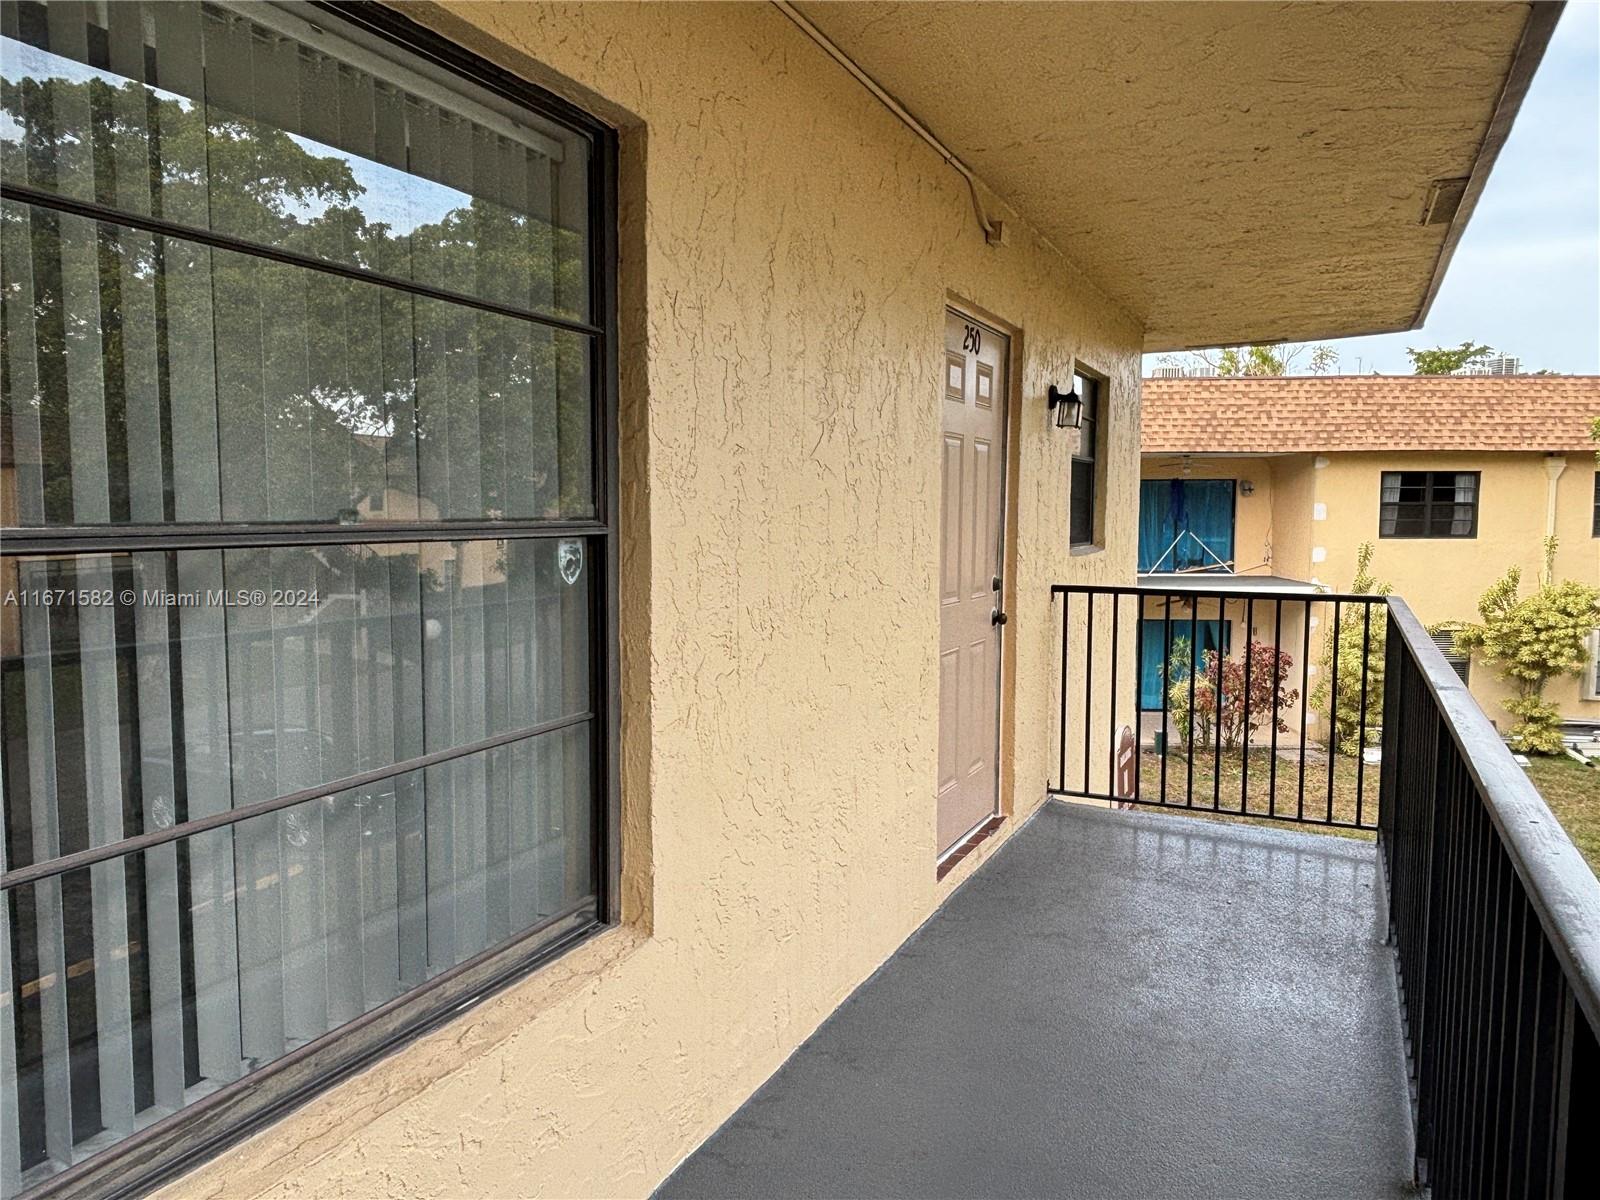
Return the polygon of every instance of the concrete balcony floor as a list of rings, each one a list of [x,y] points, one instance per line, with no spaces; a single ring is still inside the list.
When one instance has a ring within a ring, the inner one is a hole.
[[[1116,812],[1054,802],[1047,805],[816,1032],[764,1086],[659,1188],[659,1197],[830,1197],[1339,1198],[1409,1196],[1411,1131],[1391,952],[1384,946],[1374,843],[1148,812]]]

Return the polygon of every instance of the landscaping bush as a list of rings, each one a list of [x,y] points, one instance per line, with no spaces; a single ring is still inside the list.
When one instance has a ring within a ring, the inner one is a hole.
[[[1600,589],[1571,580],[1557,582],[1552,578],[1556,540],[1547,538],[1544,581],[1534,594],[1520,598],[1520,569],[1513,567],[1484,593],[1477,604],[1482,623],[1463,627],[1454,633],[1458,652],[1481,654],[1485,664],[1500,666],[1499,677],[1516,687],[1518,695],[1503,706],[1517,720],[1507,736],[1511,747],[1521,753],[1562,754],[1560,711],[1542,696],[1549,679],[1580,672],[1586,664],[1589,633],[1600,623]]]
[[[1246,690],[1246,661],[1219,656],[1215,650],[1204,651],[1194,681],[1193,712],[1190,707],[1191,648],[1187,637],[1174,643],[1172,658],[1172,681],[1168,688],[1169,708],[1178,736],[1186,749],[1195,744],[1215,745],[1219,730],[1223,747],[1234,750],[1248,743],[1270,719],[1281,733],[1289,729],[1281,714],[1299,700],[1299,690],[1285,687],[1282,681],[1288,678],[1293,665],[1291,655],[1252,639],[1247,646],[1249,685]],[[1274,667],[1279,685],[1274,690]]]
[[[1370,606],[1370,618],[1353,609],[1366,606],[1346,605],[1341,613],[1338,628],[1337,680],[1334,674],[1334,630],[1331,620],[1322,640],[1320,679],[1312,693],[1312,703],[1332,737],[1333,749],[1348,755],[1356,755],[1364,742],[1361,724],[1363,649],[1366,645],[1365,745],[1378,745],[1383,708],[1387,614],[1382,606]],[[1356,576],[1350,589],[1352,593],[1387,596],[1391,590],[1390,584],[1377,582],[1370,570],[1374,545],[1368,541],[1359,547]]]

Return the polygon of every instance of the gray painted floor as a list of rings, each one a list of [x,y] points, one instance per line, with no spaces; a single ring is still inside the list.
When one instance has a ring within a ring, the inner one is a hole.
[[[955,894],[738,1112],[658,1189],[658,1197],[833,1197],[1336,1198],[1410,1196],[1410,1130],[1393,973],[1377,910],[1379,884],[1373,843],[1143,812],[1116,812],[1052,803]]]

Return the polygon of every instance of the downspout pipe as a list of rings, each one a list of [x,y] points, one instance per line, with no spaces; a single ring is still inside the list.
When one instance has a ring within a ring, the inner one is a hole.
[[[1005,241],[1004,221],[990,219],[986,213],[975,174],[929,130],[787,0],[772,0],[774,6],[859,82],[892,113],[939,154],[942,159],[966,179],[977,220],[989,245],[1002,245]]]
[[[1557,535],[1557,488],[1559,479],[1567,467],[1566,456],[1552,453],[1546,456],[1545,463],[1547,478],[1547,506],[1545,536],[1545,545]]]

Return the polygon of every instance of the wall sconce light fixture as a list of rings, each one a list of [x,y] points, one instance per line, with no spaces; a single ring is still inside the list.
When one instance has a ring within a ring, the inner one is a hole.
[[[1048,387],[1047,398],[1048,408],[1054,412],[1054,424],[1057,429],[1080,429],[1083,413],[1083,405],[1082,400],[1075,391],[1063,393],[1053,384]]]
[[[1247,496],[1252,496],[1255,490],[1255,486],[1253,482],[1249,480],[1242,480],[1239,485],[1240,495]]]

